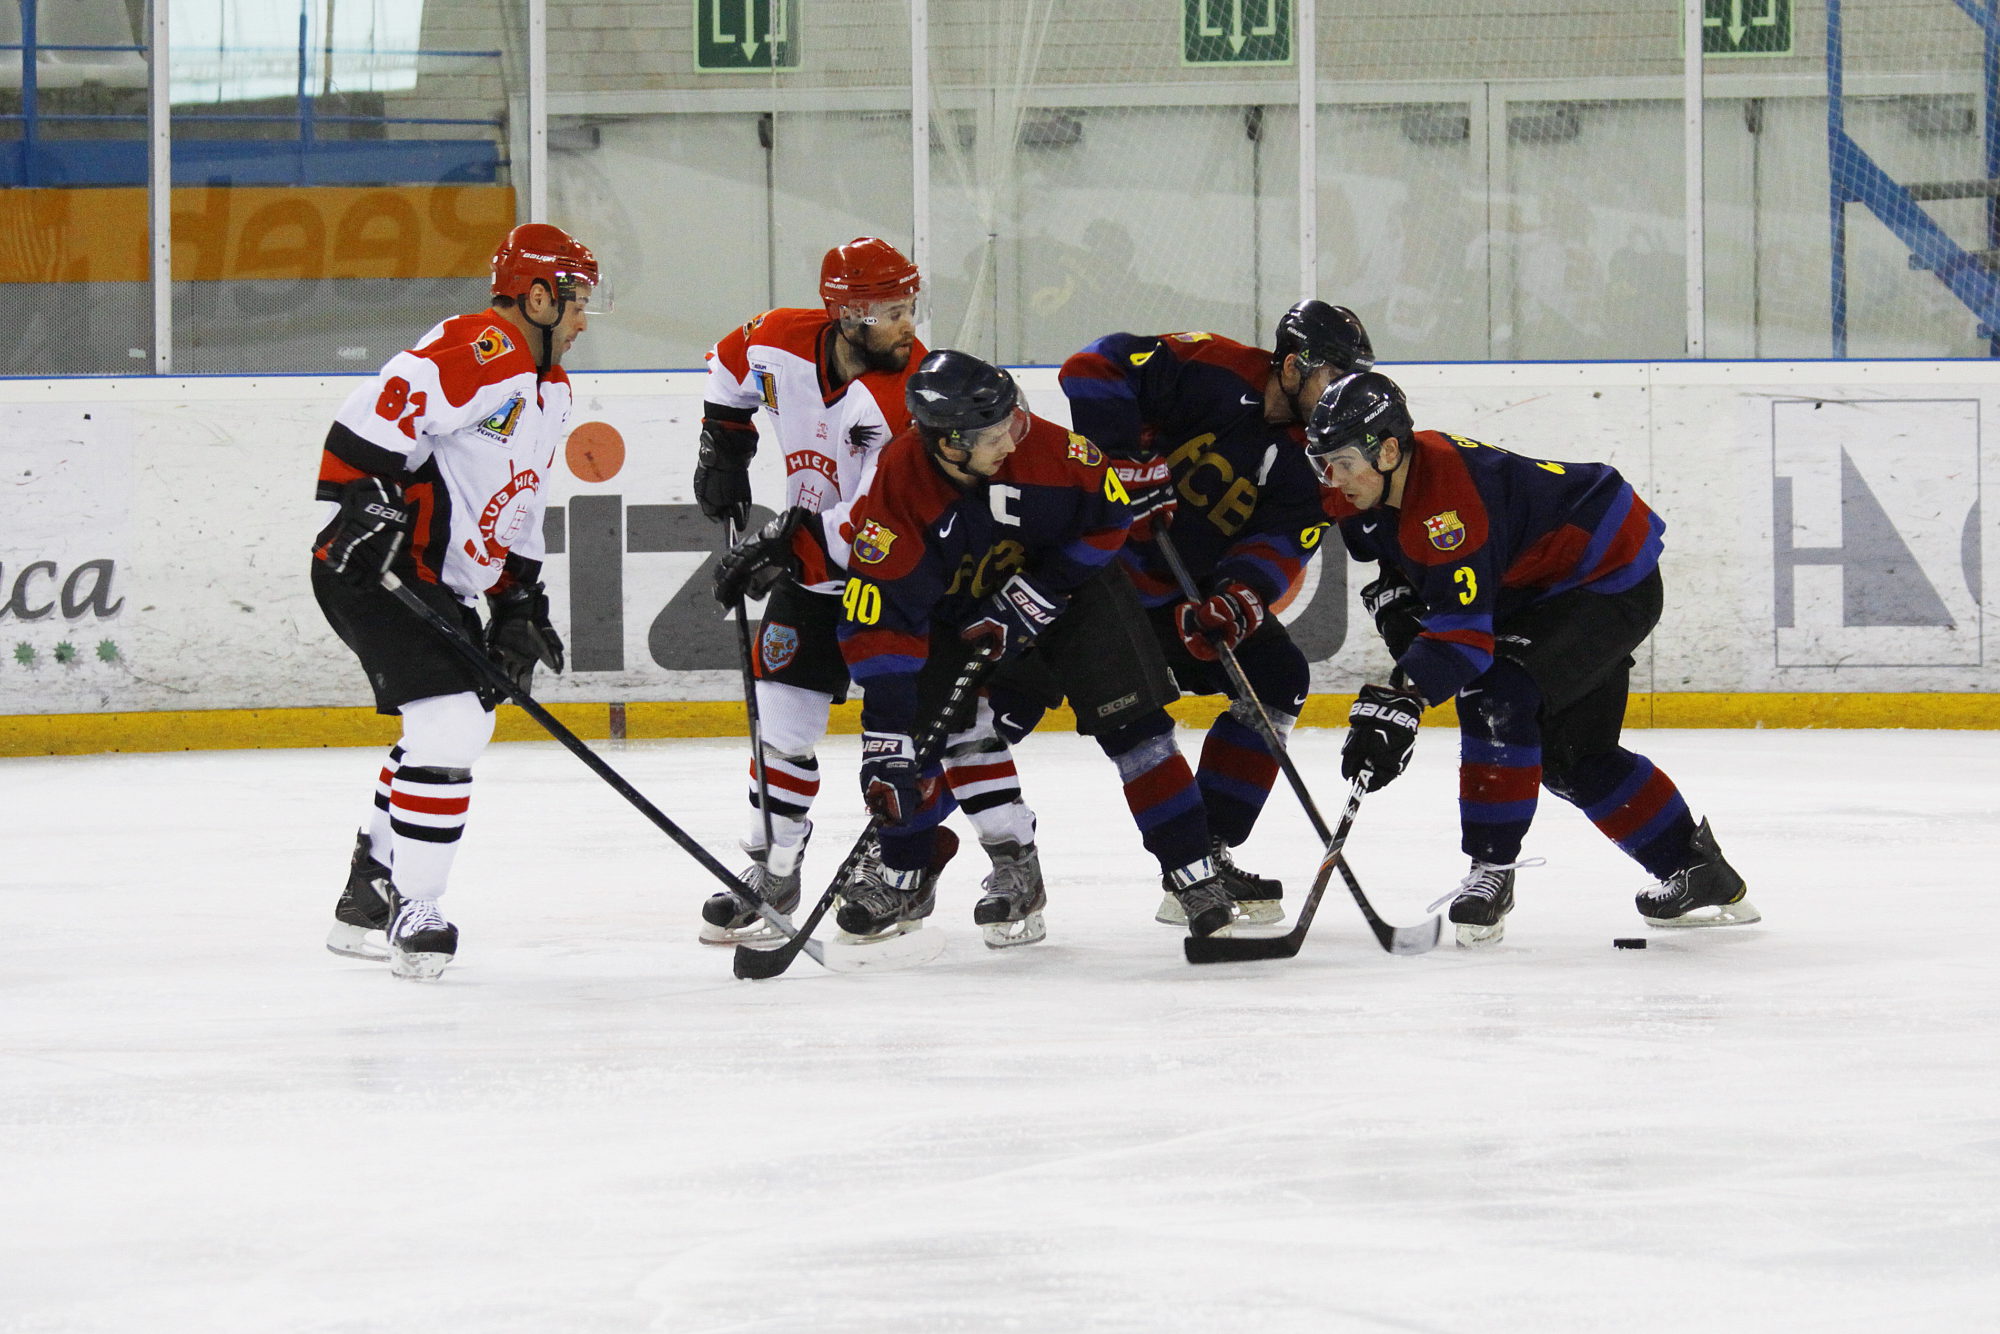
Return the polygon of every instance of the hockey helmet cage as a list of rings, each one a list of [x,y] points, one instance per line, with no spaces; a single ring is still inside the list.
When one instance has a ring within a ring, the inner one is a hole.
[[[1330,365],[1343,375],[1371,370],[1376,362],[1372,346],[1362,323],[1350,309],[1310,298],[1294,304],[1279,320],[1274,342],[1273,367],[1280,366],[1287,355],[1296,355],[1306,371]]]
[[[1343,449],[1354,448],[1378,471],[1382,444],[1392,436],[1407,446],[1414,429],[1402,390],[1384,374],[1370,371],[1346,375],[1329,386],[1313,409],[1306,427],[1306,450],[1316,464]]]
[[[829,316],[839,320],[843,307],[857,307],[879,301],[889,301],[913,297],[921,286],[918,268],[891,244],[879,238],[863,236],[829,250],[823,258],[819,288]]]
[[[1021,403],[1018,385],[1007,371],[966,352],[943,348],[929,353],[906,381],[906,405],[928,440],[957,445],[963,437],[1009,420]]]
[[[577,282],[596,288],[600,285],[600,269],[594,253],[560,228],[546,223],[525,223],[512,228],[492,257],[492,294],[522,300],[538,281],[546,282],[559,301],[572,298]]]

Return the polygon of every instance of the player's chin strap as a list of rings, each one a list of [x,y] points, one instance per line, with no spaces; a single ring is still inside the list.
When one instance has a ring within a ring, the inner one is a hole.
[[[541,331],[541,349],[537,358],[538,378],[546,378],[553,364],[553,332],[562,321],[571,297],[562,293],[562,283],[557,283],[550,288],[556,303],[555,318],[546,324],[534,320],[528,312],[526,298],[522,299],[520,306],[522,317],[531,325]]]

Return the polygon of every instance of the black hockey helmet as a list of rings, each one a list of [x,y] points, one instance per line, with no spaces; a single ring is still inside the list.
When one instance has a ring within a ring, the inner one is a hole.
[[[1403,443],[1405,454],[1414,428],[1403,392],[1388,376],[1368,370],[1344,376],[1329,386],[1313,409],[1306,427],[1306,451],[1324,480],[1328,475],[1323,461],[1343,449],[1354,448],[1379,472],[1382,444],[1392,436]]]
[[[962,448],[964,437],[1009,420],[1020,405],[1020,391],[1012,376],[1005,370],[966,352],[945,348],[928,354],[906,381],[906,405],[928,442]]]
[[[1273,369],[1279,368],[1287,355],[1296,355],[1305,371],[1330,364],[1342,375],[1371,370],[1376,362],[1372,346],[1361,321],[1350,309],[1310,298],[1296,303],[1279,320],[1274,340]]]

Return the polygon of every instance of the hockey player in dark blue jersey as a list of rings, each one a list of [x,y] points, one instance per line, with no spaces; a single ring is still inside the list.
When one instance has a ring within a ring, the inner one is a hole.
[[[1218,662],[1217,644],[1233,650],[1280,736],[1289,735],[1308,692],[1308,663],[1271,609],[1297,584],[1328,526],[1317,479],[1303,451],[1303,422],[1322,391],[1337,377],[1373,366],[1373,351],[1359,319],[1347,309],[1308,299],[1284,313],[1270,352],[1202,332],[1105,335],[1066,360],[1059,377],[1076,429],[1115,457],[1118,474],[1142,516],[1121,555],[1181,689],[1201,695],[1229,694],[1229,678]],[[1241,700],[1216,718],[1205,739],[1197,775],[1213,837],[1212,852],[1246,920],[1267,923],[1280,918],[1281,883],[1237,869],[1231,851],[1249,838],[1280,767]],[[1170,538],[1202,597],[1187,601],[1165,558],[1157,535],[1172,521]],[[1178,905],[1169,894],[1161,903],[1160,921],[1178,923]]]
[[[1308,447],[1350,554],[1381,567],[1361,595],[1398,664],[1390,685],[1364,685],[1352,710],[1341,770],[1348,779],[1370,770],[1373,791],[1407,766],[1423,707],[1456,697],[1461,731],[1460,800],[1462,843],[1472,867],[1449,899],[1460,946],[1501,940],[1524,842],[1542,786],[1573,804],[1659,882],[1636,898],[1638,910],[1651,926],[1710,926],[1758,921],[1743,880],[1724,859],[1706,819],[1697,825],[1673,780],[1644,757],[1620,745],[1633,653],[1662,614],[1662,585],[1658,567],[1664,525],[1616,470],[1605,464],[1541,462],[1462,436],[1415,430],[1402,392],[1387,376],[1371,372],[1347,377],[1328,388],[1307,425]]]
[[[945,697],[947,685],[975,654],[997,665],[978,708],[1008,711],[1017,698],[1029,714],[1068,697],[1082,732],[1093,737],[1119,768],[1129,808],[1193,934],[1209,935],[1233,920],[1232,900],[1213,863],[1202,801],[1164,708],[1177,694],[1128,581],[1113,563],[1132,520],[1130,500],[1101,450],[1089,440],[1026,412],[1011,375],[964,352],[933,352],[907,383],[914,426],[885,447],[873,479],[827,547],[849,572],[840,636],[852,677],[864,692],[863,791],[869,808],[882,818],[882,881],[875,891],[848,894],[836,918],[846,932],[863,937],[902,929],[930,912],[932,889],[923,879],[945,798],[914,752],[912,737]],[[993,886],[974,911],[993,946],[1041,939],[1044,896],[1040,882],[1012,894]]]

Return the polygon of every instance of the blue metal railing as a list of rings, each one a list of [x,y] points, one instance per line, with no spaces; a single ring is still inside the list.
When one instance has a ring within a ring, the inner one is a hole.
[[[1984,92],[1984,180],[1911,187],[1896,181],[1846,132],[1842,0],[1827,0],[1827,49],[1831,320],[1832,356],[1848,356],[1848,285],[1846,205],[1862,203],[1910,249],[1910,267],[1931,271],[1980,321],[1979,335],[1988,340],[1989,356],[2000,358],[2000,279],[1988,265],[2000,257],[2000,0],[1953,0],[1981,31]],[[1922,200],[1985,197],[1987,249],[1974,253],[1959,245],[1922,206]]]
[[[309,184],[420,180],[487,181],[496,180],[501,157],[495,140],[325,140],[318,133],[320,125],[400,125],[505,128],[500,118],[321,115],[309,84],[313,55],[307,15],[302,5],[295,47],[235,48],[245,54],[296,52],[295,109],[291,114],[179,114],[179,124],[296,124],[296,140],[215,140],[176,135],[172,143],[175,183]],[[59,123],[148,123],[146,114],[43,112],[37,56],[43,52],[147,53],[144,45],[41,43],[38,36],[39,0],[20,0],[21,42],[0,44],[0,50],[21,52],[21,112],[0,114],[0,122],[21,124],[20,139],[0,145],[0,185],[88,185],[143,184],[145,179],[145,140],[52,140],[42,133],[44,125]],[[389,50],[321,47],[318,54],[500,59],[504,51],[439,49]]]

